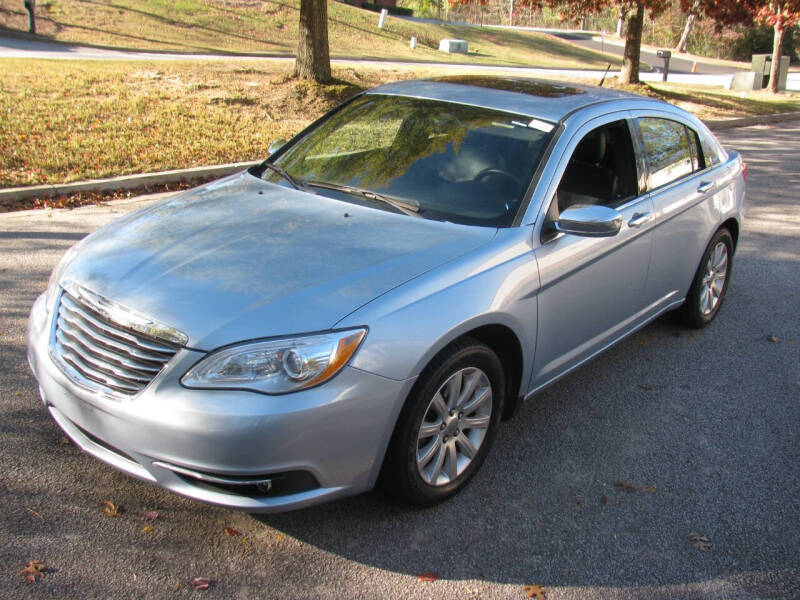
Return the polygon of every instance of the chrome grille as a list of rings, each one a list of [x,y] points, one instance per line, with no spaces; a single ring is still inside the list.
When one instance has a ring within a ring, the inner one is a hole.
[[[120,326],[64,291],[59,298],[52,342],[53,355],[67,376],[80,385],[105,392],[113,396],[132,396],[147,386],[176,352],[177,348],[166,343],[149,338]]]

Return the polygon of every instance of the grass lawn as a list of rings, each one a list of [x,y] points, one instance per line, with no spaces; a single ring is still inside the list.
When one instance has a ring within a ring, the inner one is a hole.
[[[54,183],[264,158],[271,140],[289,137],[331,107],[361,90],[386,81],[458,72],[453,70],[374,69],[333,69],[338,82],[326,87],[291,79],[291,65],[263,60],[122,62],[7,59],[0,62],[0,187]],[[634,90],[679,104],[706,119],[800,110],[800,94],[781,95],[776,98],[758,91],[745,94],[667,84],[637,86]]]
[[[299,0],[37,0],[37,32],[56,40],[126,48],[195,53],[294,53],[297,45],[299,12]],[[332,56],[341,57],[394,58],[436,62],[441,61],[567,68],[605,68],[609,61],[618,65],[618,58],[581,48],[544,34],[484,28],[435,25],[389,17],[383,30],[377,28],[379,14],[337,2],[329,2],[329,38]],[[22,30],[27,30],[27,19],[22,0],[0,0],[0,26]],[[439,39],[454,37],[469,41],[470,55],[448,55],[438,51]],[[408,45],[411,35],[418,38],[418,48],[412,51]]]

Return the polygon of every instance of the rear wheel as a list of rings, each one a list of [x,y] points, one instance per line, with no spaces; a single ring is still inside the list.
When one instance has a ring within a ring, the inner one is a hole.
[[[694,328],[702,328],[709,324],[719,311],[726,293],[730,278],[733,254],[733,239],[728,229],[720,229],[714,236],[707,247],[697,271],[684,304],[679,310],[681,320],[688,326]]]
[[[464,339],[448,347],[424,370],[411,393],[398,421],[384,464],[382,480],[385,489],[392,495],[406,502],[421,505],[433,504],[453,495],[463,488],[481,465],[495,435],[502,412],[505,386],[502,364],[492,350],[477,340]]]

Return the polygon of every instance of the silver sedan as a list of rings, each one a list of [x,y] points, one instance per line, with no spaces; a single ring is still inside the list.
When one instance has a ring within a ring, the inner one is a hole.
[[[197,500],[252,512],[286,510],[369,490],[378,484],[404,501],[427,505],[457,493],[479,469],[504,419],[512,416],[518,404],[661,314],[673,309],[688,327],[706,327],[720,311],[730,279],[744,199],[745,168],[737,152],[725,151],[701,122],[673,105],[613,90],[535,80],[474,77],[390,83],[355,96],[286,143],[273,145],[271,157],[252,169],[161,201],[94,232],[67,252],[30,314],[28,356],[47,410],[68,435],[88,453],[133,476]]]

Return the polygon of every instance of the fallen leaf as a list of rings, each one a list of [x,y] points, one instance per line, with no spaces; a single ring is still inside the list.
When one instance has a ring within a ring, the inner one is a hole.
[[[609,502],[609,498],[605,494],[601,495],[601,496],[604,506],[608,506]]]
[[[59,441],[59,445],[69,445],[71,444],[71,440],[67,437],[66,436],[62,436]]]
[[[546,589],[538,585],[525,585],[522,589],[526,596],[526,598],[533,598],[534,596],[539,600],[546,600]]]
[[[639,491],[639,487],[629,482],[623,481],[614,481],[614,485],[618,491],[622,491],[628,493],[633,493]]]
[[[702,535],[698,533],[689,533],[688,539],[693,546],[704,552],[709,552],[712,546],[711,542],[707,537]]]
[[[38,578],[42,578],[45,572],[46,568],[45,564],[41,560],[28,561],[28,565],[18,572],[25,577],[26,582],[31,583],[35,582]]]
[[[177,591],[180,587],[180,583],[178,582],[176,582],[172,589],[175,591]]]
[[[154,531],[154,527],[149,525],[147,525],[142,528],[142,532],[148,533],[152,533]]]
[[[244,548],[243,552],[245,553],[243,554],[248,554],[250,550],[250,546],[248,544],[248,538],[245,536],[243,536],[241,542]]]
[[[143,521],[149,522],[153,521],[157,519],[159,513],[156,511],[147,511],[142,514],[141,519]]]
[[[780,340],[780,338],[774,335],[771,334],[767,336],[767,340],[770,342],[774,343],[778,343]]]
[[[212,581],[208,578],[202,577],[193,578],[189,583],[193,590],[197,591],[202,590],[208,589],[212,585]]]
[[[633,493],[637,492],[644,493],[654,493],[657,491],[657,487],[655,485],[651,485],[646,487],[636,485],[632,483],[624,481],[615,481],[614,485],[618,491],[622,491],[628,493]]]
[[[418,574],[418,580],[425,582],[433,582],[440,578],[440,574],[433,572],[428,571]]]
[[[639,384],[639,388],[645,391],[651,391],[655,388],[651,385],[647,384]]]
[[[120,507],[112,502],[110,501],[103,501],[99,503],[103,507],[102,512],[110,517],[118,517],[120,513]]]
[[[278,541],[282,541],[284,539],[284,535],[282,534],[277,534],[276,536],[276,540]]]
[[[227,535],[232,536],[236,536],[240,535],[239,531],[236,530],[230,527],[225,526],[224,531]]]
[[[44,522],[44,518],[37,512],[32,509],[28,508],[26,508],[26,511],[33,515],[37,518],[43,522]]]

